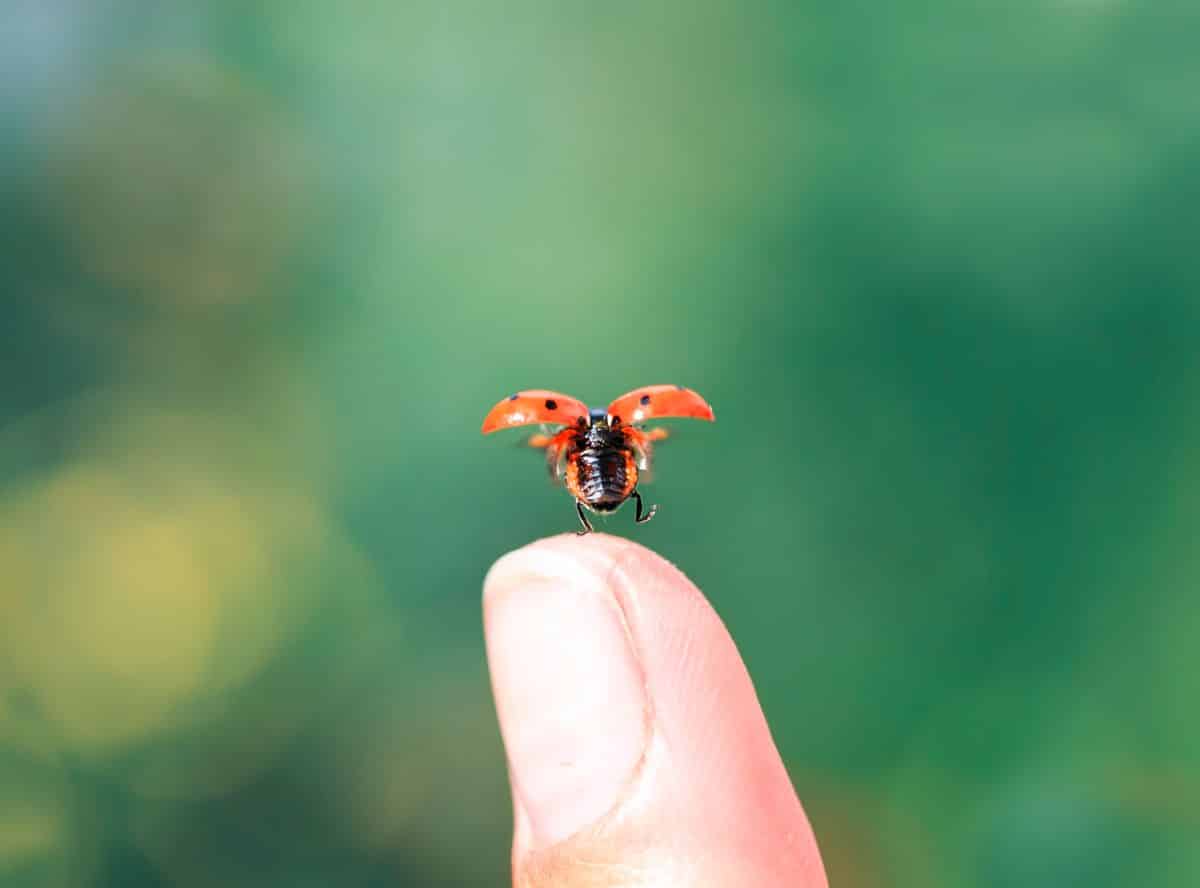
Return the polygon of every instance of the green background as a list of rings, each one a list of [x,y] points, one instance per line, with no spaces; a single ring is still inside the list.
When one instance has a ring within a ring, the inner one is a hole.
[[[737,639],[837,886],[1192,886],[1200,884],[1200,521],[1200,8],[1195,3],[1082,0],[981,2],[369,3],[8,0],[0,14],[0,885],[30,887],[501,885],[507,880],[510,806],[479,630],[480,579],[501,552],[575,525],[570,501],[512,436],[480,437],[482,414],[513,389],[549,387],[597,404],[645,383],[683,383],[709,398],[719,422],[686,424],[659,451],[655,522],[637,529],[625,510],[604,526],[663,552],[701,585]]]

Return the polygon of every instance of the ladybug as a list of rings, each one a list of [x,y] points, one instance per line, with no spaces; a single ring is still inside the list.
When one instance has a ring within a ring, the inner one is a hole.
[[[507,428],[537,424],[564,426],[554,434],[535,434],[528,440],[530,446],[544,448],[550,475],[574,497],[583,535],[594,530],[585,512],[612,513],[631,497],[636,505],[636,524],[646,523],[657,513],[657,504],[645,511],[638,487],[639,476],[648,472],[653,443],[669,436],[665,428],[645,429],[642,424],[647,420],[680,416],[715,421],[712,408],[698,393],[678,385],[654,385],[634,390],[614,400],[606,409],[590,408],[575,398],[547,390],[520,391],[497,404],[485,417],[481,430],[484,435]]]

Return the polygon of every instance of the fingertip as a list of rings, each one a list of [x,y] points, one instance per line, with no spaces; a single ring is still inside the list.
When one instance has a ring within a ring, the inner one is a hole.
[[[680,588],[695,592],[695,587],[677,567],[657,553],[629,539],[602,533],[591,533],[583,536],[569,533],[540,539],[502,555],[491,567],[485,576],[483,587],[485,605],[512,585],[514,580],[532,577],[573,582],[588,578],[605,584],[629,587],[640,587],[647,580],[655,580],[655,585]]]
[[[485,634],[494,695],[508,759],[516,804],[527,820],[530,845],[544,847],[565,839],[614,808],[642,759],[649,730],[645,678],[621,607],[606,576],[607,544],[553,538],[535,543],[502,557],[489,572],[484,584]]]
[[[499,558],[484,579],[484,603],[488,656],[519,816],[513,859],[527,869],[556,860],[569,870],[581,856],[627,861],[634,848],[657,849],[668,863],[688,858],[702,848],[750,873],[770,873],[775,884],[824,885],[815,843],[772,740],[749,677],[728,631],[697,587],[669,561],[634,541],[602,534],[566,534],[536,541]],[[574,884],[553,878],[545,884]]]

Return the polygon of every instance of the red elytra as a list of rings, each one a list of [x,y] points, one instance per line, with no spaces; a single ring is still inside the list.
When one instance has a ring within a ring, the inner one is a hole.
[[[714,413],[710,405],[696,392],[677,385],[655,385],[633,391],[614,400],[608,407],[608,417],[618,418],[625,423],[636,424],[652,418],[692,418],[715,421]]]
[[[529,390],[516,393],[495,405],[483,420],[482,433],[487,434],[503,429],[537,424],[563,426],[554,435],[536,434],[529,439],[530,446],[544,448],[552,477],[572,494],[583,530],[577,532],[584,535],[594,529],[584,512],[612,513],[631,497],[636,503],[636,523],[646,523],[657,513],[657,504],[645,511],[637,482],[649,468],[653,443],[669,436],[665,428],[645,429],[641,424],[648,419],[691,418],[716,421],[712,408],[698,393],[679,385],[654,385],[636,389],[614,400],[606,410],[591,410],[580,400],[550,390]]]
[[[554,424],[573,425],[581,418],[586,419],[589,414],[588,408],[583,402],[560,393],[546,390],[528,390],[514,394],[497,404],[485,417],[481,433],[486,434],[502,429],[533,424]]]

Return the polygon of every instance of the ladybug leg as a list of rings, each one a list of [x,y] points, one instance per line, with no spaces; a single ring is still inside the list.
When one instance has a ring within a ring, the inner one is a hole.
[[[561,483],[563,478],[565,467],[565,461],[567,450],[565,445],[557,444],[552,444],[545,449],[547,468],[552,479],[556,483]]]
[[[582,503],[577,500],[576,505],[577,513],[583,527],[582,530],[576,531],[576,535],[581,536],[591,533],[594,529],[587,517],[583,509]]]
[[[659,430],[644,431],[631,426],[624,426],[623,430],[627,441],[634,454],[637,467],[639,471],[648,472],[650,466],[652,451],[651,442],[659,438],[656,434]]]
[[[647,512],[643,513],[643,501],[639,492],[635,490],[631,494],[635,501],[636,511],[635,523],[642,524],[649,522],[657,512],[658,504],[651,505]]]

